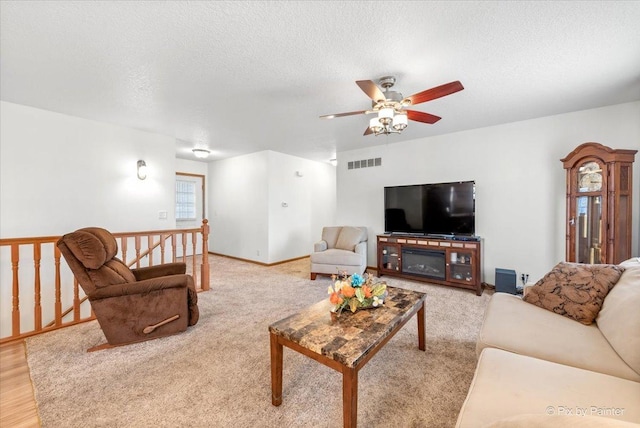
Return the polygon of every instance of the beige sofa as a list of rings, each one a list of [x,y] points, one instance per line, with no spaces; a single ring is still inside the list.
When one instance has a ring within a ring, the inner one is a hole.
[[[517,296],[496,292],[488,305],[477,344],[478,362],[475,375],[457,421],[458,428],[474,427],[605,426],[635,426],[640,423],[640,259],[634,258],[621,264],[626,270],[606,297],[594,323],[586,325],[526,302]]]

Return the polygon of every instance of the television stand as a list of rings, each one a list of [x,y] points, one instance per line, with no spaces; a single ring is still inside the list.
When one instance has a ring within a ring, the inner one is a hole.
[[[481,238],[474,236],[452,236],[440,237],[391,234],[377,235],[377,242],[378,260],[377,264],[378,276],[389,275],[437,284],[474,290],[479,297],[482,293],[481,264]]]

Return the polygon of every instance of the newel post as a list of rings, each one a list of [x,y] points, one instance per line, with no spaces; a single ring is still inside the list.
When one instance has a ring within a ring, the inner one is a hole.
[[[209,264],[208,255],[209,251],[208,246],[209,227],[207,219],[203,219],[201,228],[202,236],[202,253],[201,276],[201,287],[204,292],[210,289]]]

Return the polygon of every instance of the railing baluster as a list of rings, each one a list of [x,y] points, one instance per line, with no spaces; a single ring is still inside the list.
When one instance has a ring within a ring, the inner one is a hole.
[[[210,289],[209,267],[208,252],[208,243],[209,227],[207,219],[203,219],[201,230],[203,238],[202,239],[202,253],[201,276],[201,288],[205,291]]]
[[[36,330],[42,330],[42,318],[41,295],[41,282],[40,273],[41,251],[41,242],[36,242],[33,247],[34,267],[35,271],[34,280],[34,323]]]
[[[194,283],[197,287],[198,284],[197,263],[197,258],[196,254],[197,248],[197,232],[193,231],[192,233],[191,231],[192,251],[192,274],[194,282]]]
[[[139,235],[136,235],[135,238],[135,242],[136,262],[136,268],[140,268],[140,252],[141,240]]]
[[[148,255],[149,259],[148,262],[148,266],[152,266],[153,264],[153,247],[154,249],[152,235],[147,235]]]
[[[80,312],[80,305],[81,303],[79,297],[79,285],[78,281],[74,277],[73,286],[73,305],[74,321],[78,321],[80,318],[81,313]]]
[[[162,234],[160,239],[161,257],[161,264],[165,264],[165,242],[167,235],[163,234]]]
[[[19,274],[18,276],[19,268],[18,266],[19,262],[19,245],[14,243],[11,247],[11,260],[13,276],[12,305],[12,335],[16,336],[20,334],[20,320],[19,297]]]
[[[175,262],[177,261],[177,257],[176,253],[177,249],[176,237],[176,233],[175,232],[171,234],[172,254],[172,262],[176,263]]]
[[[125,236],[124,236],[120,238],[121,244],[122,258],[122,260],[126,265],[127,263],[126,255],[127,251],[127,244],[128,238]]]
[[[187,237],[185,232],[183,232],[181,233],[182,241],[182,262],[186,263],[186,253],[187,241]]]
[[[61,290],[61,278],[60,263],[61,253],[57,246],[54,246],[54,253],[55,275],[55,325],[60,326],[62,322],[62,313]]]

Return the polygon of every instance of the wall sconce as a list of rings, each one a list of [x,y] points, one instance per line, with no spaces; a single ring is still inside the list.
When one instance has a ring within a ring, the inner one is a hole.
[[[146,179],[147,175],[147,168],[146,164],[144,160],[138,160],[137,163],[137,175],[138,179],[142,180]]]

